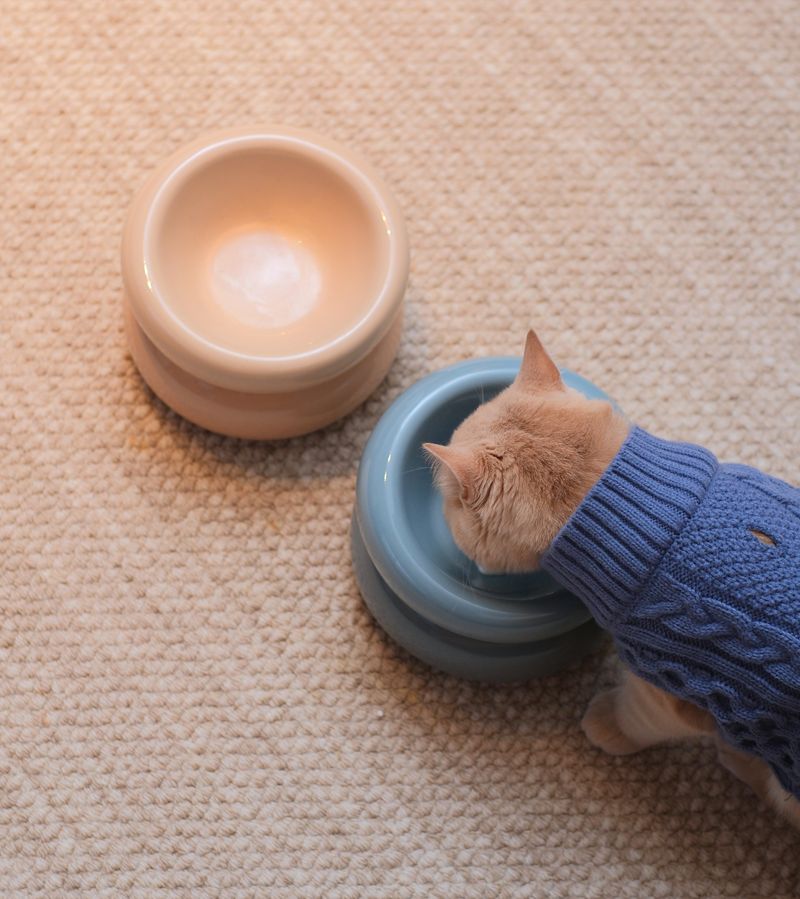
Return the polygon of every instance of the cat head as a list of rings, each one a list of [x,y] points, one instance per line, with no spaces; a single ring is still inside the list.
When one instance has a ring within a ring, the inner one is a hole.
[[[564,384],[559,371],[533,331],[528,332],[521,370],[511,386],[475,411],[458,427],[447,446],[423,444],[434,464],[436,483],[444,498],[444,517],[459,548],[486,570],[513,572],[536,569],[549,545],[611,461],[627,435],[630,423],[607,401],[589,399]]]

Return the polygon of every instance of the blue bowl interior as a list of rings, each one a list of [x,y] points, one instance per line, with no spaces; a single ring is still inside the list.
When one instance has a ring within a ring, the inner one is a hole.
[[[481,404],[492,399],[509,385],[507,380],[487,377],[480,386],[455,398],[446,406],[433,409],[421,420],[406,447],[406,451],[400,462],[401,493],[404,499],[404,514],[413,525],[410,531],[416,543],[415,551],[426,556],[443,575],[477,593],[512,600],[528,600],[549,595],[564,588],[546,572],[538,571],[515,574],[486,574],[457,547],[443,516],[443,497],[434,484],[432,467],[421,446],[426,442],[448,445],[454,431]]]

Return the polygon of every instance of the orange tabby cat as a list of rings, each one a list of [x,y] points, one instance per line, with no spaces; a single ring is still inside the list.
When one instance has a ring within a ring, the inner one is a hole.
[[[521,370],[514,383],[494,399],[478,408],[454,433],[449,446],[424,445],[436,465],[436,482],[444,497],[444,515],[458,546],[484,569],[509,572],[536,569],[548,547],[621,448],[631,428],[629,421],[604,400],[591,400],[567,386],[533,331],[528,334]],[[622,756],[668,740],[706,735],[714,737],[722,764],[752,788],[765,803],[800,828],[800,803],[782,788],[767,763],[730,746],[719,737],[713,715],[690,702],[670,695],[626,670],[621,686],[593,698],[581,724],[590,742],[608,752]]]

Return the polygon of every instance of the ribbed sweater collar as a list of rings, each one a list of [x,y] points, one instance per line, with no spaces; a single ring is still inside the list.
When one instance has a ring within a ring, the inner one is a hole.
[[[640,591],[701,501],[718,466],[713,454],[699,446],[656,438],[640,428],[634,427],[610,466],[591,490],[556,538],[542,560],[542,567],[584,601],[600,624],[609,628],[617,616]]]

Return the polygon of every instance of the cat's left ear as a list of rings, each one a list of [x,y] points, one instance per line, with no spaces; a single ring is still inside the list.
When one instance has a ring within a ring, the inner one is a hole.
[[[479,465],[475,453],[467,449],[426,443],[422,446],[428,454],[447,467],[459,483],[461,490],[461,498],[465,503],[474,498],[479,477]]]
[[[537,392],[556,389],[564,389],[560,371],[544,348],[535,332],[531,329],[528,333],[521,368],[514,383],[526,389]]]

